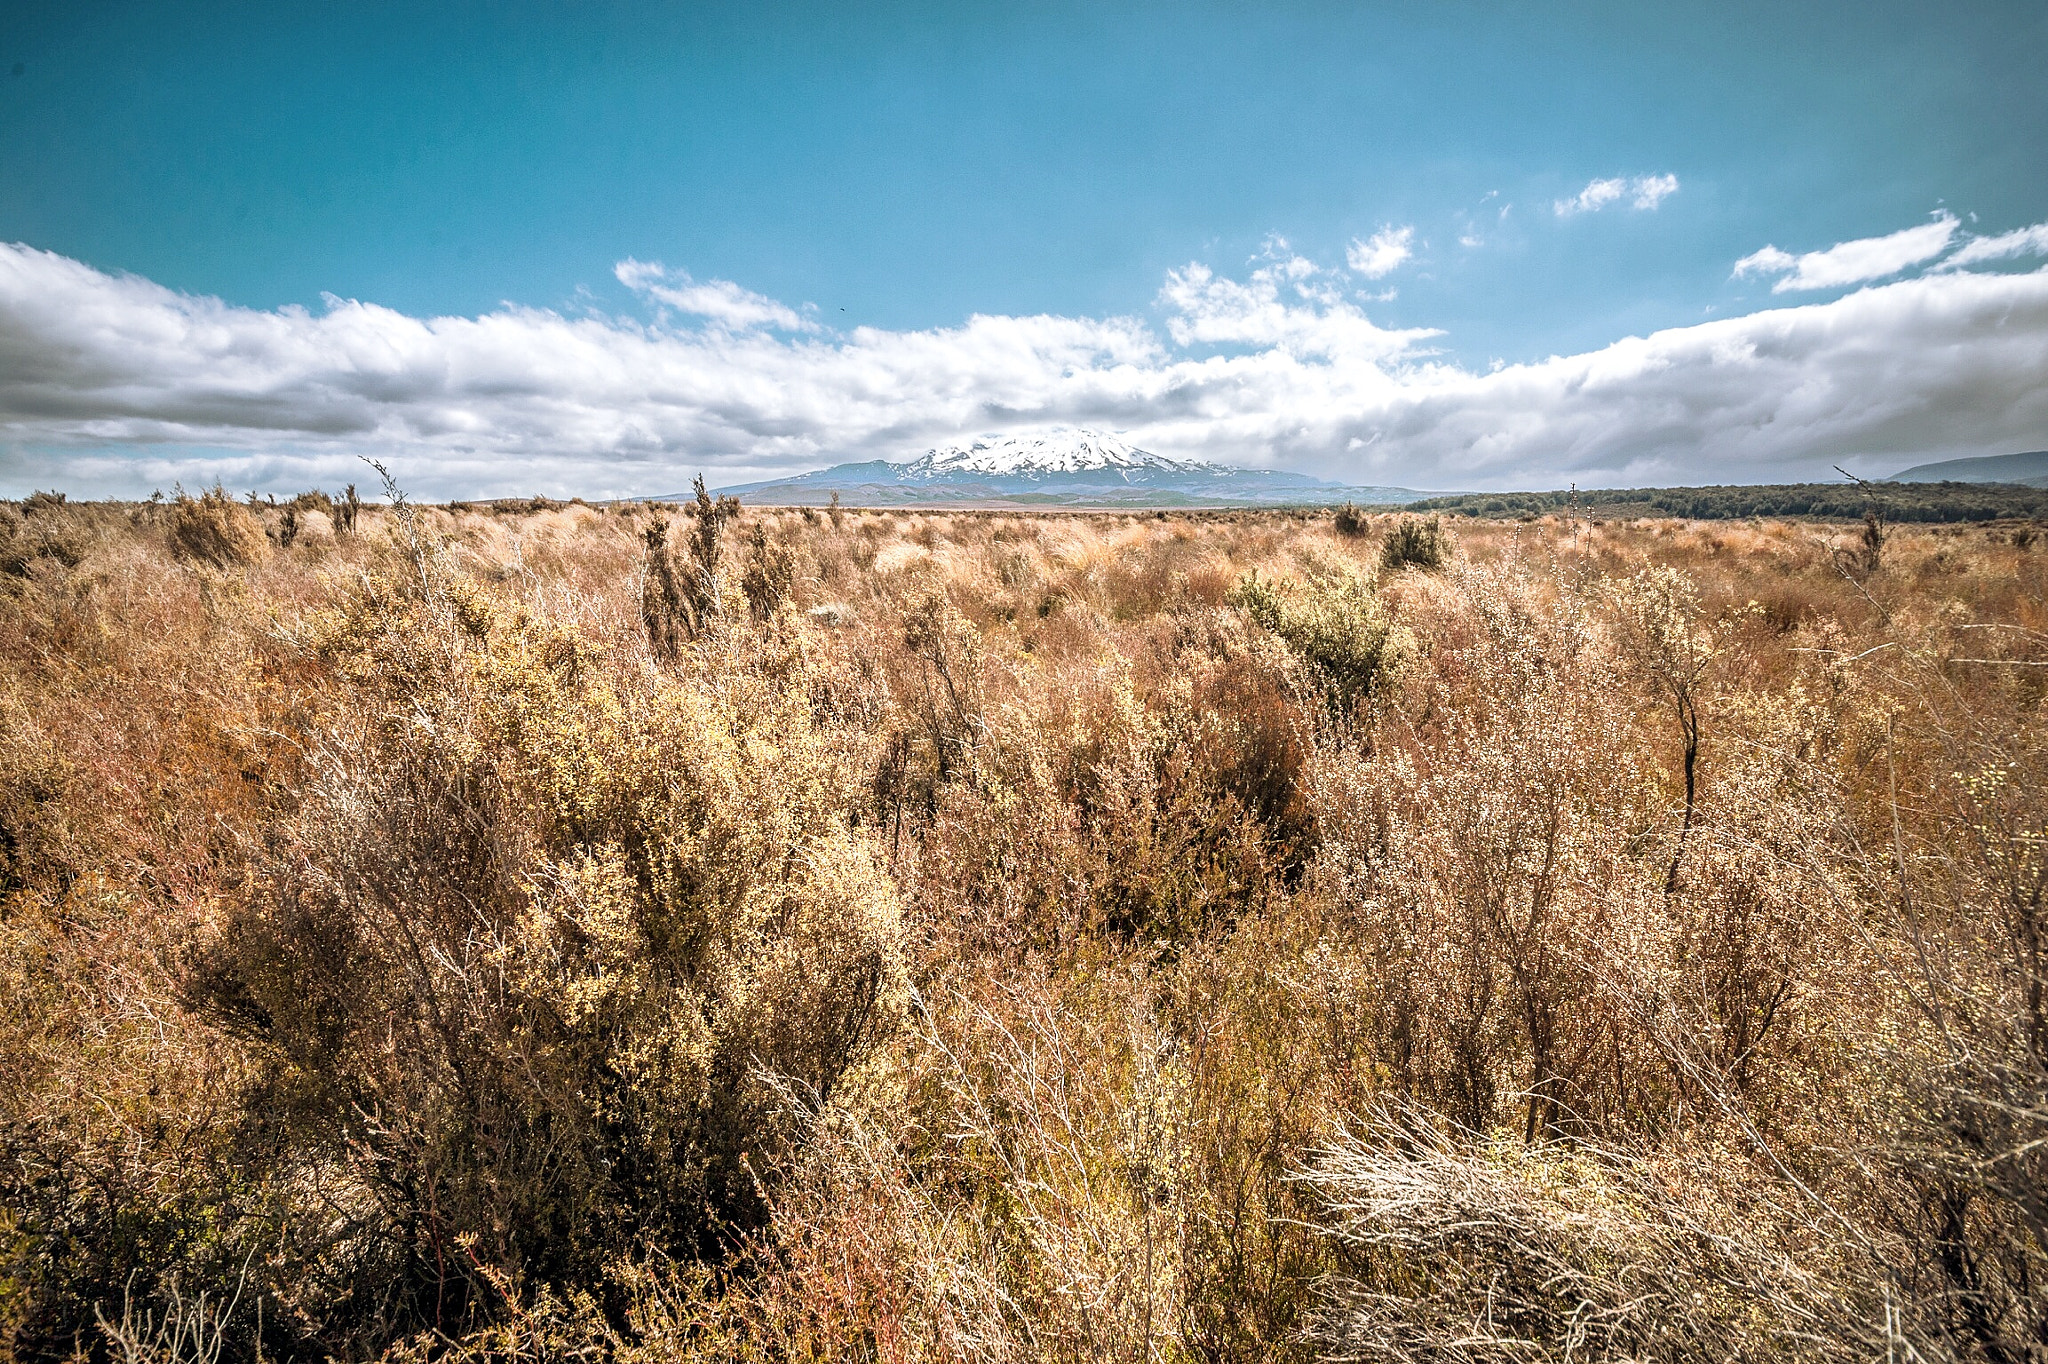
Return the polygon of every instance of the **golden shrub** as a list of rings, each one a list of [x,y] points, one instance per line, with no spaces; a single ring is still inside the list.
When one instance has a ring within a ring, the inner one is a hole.
[[[454,583],[441,592],[368,590],[330,620],[314,649],[356,685],[314,764],[319,772],[249,895],[208,950],[193,993],[206,1011],[267,1055],[262,1101],[304,1115],[289,1130],[304,1160],[352,1165],[379,1207],[359,1235],[415,1303],[450,1302],[446,1274],[482,1293],[475,1269],[443,1270],[455,1234],[474,1233],[473,1258],[540,1281],[575,1281],[636,1244],[705,1255],[757,1215],[753,1170],[783,1139],[764,1074],[830,1099],[895,1025],[903,981],[895,895],[836,804],[842,770],[812,734],[803,710],[764,690],[705,689],[603,658],[575,633],[491,615]]]
[[[223,568],[247,565],[261,561],[267,550],[267,539],[255,518],[217,485],[196,499],[180,492],[171,509],[169,524],[170,543],[176,555],[210,567]]]

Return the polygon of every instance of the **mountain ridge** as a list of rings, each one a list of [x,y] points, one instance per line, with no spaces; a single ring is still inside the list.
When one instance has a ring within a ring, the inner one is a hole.
[[[2032,451],[2001,455],[1951,459],[1917,465],[1894,474],[1886,482],[1908,482],[2006,483],[2048,489],[2048,451]]]
[[[903,462],[875,460],[844,463],[799,475],[720,488],[715,491],[755,501],[791,505],[825,505],[836,492],[845,505],[928,505],[994,503],[1081,506],[1199,506],[1325,504],[1346,501],[1401,503],[1431,494],[1400,487],[1354,487],[1284,470],[1246,469],[1149,452],[1117,436],[1088,430],[1061,430],[1034,436],[986,436],[933,449]]]

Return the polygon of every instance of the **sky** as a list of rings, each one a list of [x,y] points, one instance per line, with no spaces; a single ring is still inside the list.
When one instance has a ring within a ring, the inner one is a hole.
[[[647,494],[885,457],[998,431],[1108,430],[1161,453],[1435,490],[1773,481],[1885,474],[1928,459],[2048,448],[2048,5],[1974,3],[1125,5],[169,4],[0,0],[0,496],[46,487],[107,496],[213,483],[279,493],[360,480],[363,456],[385,459],[418,496]]]

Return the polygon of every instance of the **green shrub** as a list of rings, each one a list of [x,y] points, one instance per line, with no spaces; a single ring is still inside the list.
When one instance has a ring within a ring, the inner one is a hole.
[[[1399,652],[1391,618],[1369,584],[1355,577],[1328,579],[1301,587],[1261,578],[1254,571],[1239,579],[1227,600],[1255,622],[1274,634],[1313,671],[1329,703],[1340,714],[1347,714],[1382,682],[1398,661]]]
[[[1444,511],[1456,515],[1501,517],[1583,512],[1595,508],[1604,516],[1629,515],[1682,517],[1692,519],[1746,519],[1752,517],[1807,517],[1854,522],[1870,508],[1873,495],[1882,498],[1882,514],[1887,521],[1933,523],[1991,520],[2003,517],[2038,517],[2048,510],[2048,490],[2014,485],[1947,483],[1835,484],[1713,486],[1685,488],[1607,489],[1492,494],[1459,494],[1422,500],[1410,505],[1415,511]]]
[[[1382,547],[1380,562],[1381,570],[1390,572],[1412,567],[1433,570],[1442,567],[1449,557],[1451,548],[1449,537],[1444,531],[1439,517],[1433,515],[1427,518],[1403,517],[1390,531]]]

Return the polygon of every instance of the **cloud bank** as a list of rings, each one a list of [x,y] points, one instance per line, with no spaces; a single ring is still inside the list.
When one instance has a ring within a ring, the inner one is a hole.
[[[1595,351],[1475,373],[1432,352],[1432,330],[1382,328],[1367,315],[1354,278],[1274,245],[1240,280],[1193,263],[1166,276],[1157,319],[974,315],[960,326],[909,331],[825,329],[803,311],[724,282],[626,260],[617,274],[654,313],[651,319],[506,306],[477,317],[420,317],[330,296],[321,310],[239,308],[22,245],[0,246],[0,492],[43,486],[121,494],[213,479],[278,491],[361,478],[359,453],[388,458],[423,497],[542,491],[600,496],[675,491],[699,468],[733,480],[853,459],[904,458],[961,435],[1079,425],[1115,431],[1158,453],[1299,469],[1350,482],[1448,488],[1764,481],[1827,476],[1836,461],[1883,474],[1899,459],[2048,447],[2048,272],[1943,268],[1818,304],[1782,307],[1624,340]],[[2003,260],[2035,250],[2045,234],[1974,239]],[[1852,274],[1878,266],[1853,243],[1815,254]]]

